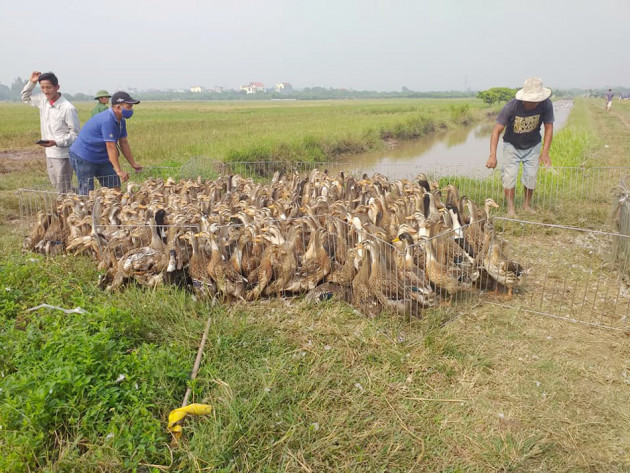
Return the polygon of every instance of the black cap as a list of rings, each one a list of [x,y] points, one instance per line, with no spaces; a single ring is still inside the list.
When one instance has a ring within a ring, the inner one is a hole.
[[[117,92],[115,92],[111,98],[111,104],[114,105],[126,103],[131,104],[137,104],[141,102],[138,100],[133,99],[128,93],[121,91]]]

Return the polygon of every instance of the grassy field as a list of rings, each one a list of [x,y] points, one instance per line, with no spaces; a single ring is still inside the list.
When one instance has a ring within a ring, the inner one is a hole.
[[[22,252],[15,188],[45,180],[45,169],[32,160],[28,166],[3,173],[0,188],[0,348],[0,471],[264,471],[617,472],[630,471],[629,340],[625,334],[597,330],[490,305],[469,305],[457,319],[447,309],[430,311],[421,321],[382,317],[369,321],[348,305],[328,303],[312,306],[298,299],[211,307],[171,288],[147,292],[133,287],[113,296],[96,289],[98,273],[89,259],[59,257],[53,260]],[[460,101],[377,101],[262,104],[141,104],[130,125],[130,139],[140,161],[150,164],[180,164],[196,154],[236,160],[263,149],[260,159],[300,156],[303,149],[325,150],[327,160],[363,146],[381,146],[382,138],[403,138],[431,118],[438,128],[458,122]],[[567,127],[555,140],[551,155],[555,164],[626,165],[630,149],[630,104],[615,102],[612,114],[605,114],[602,101],[581,100],[576,104]],[[180,406],[206,318],[213,319],[200,373],[192,385],[194,401],[213,405],[213,415],[185,420],[183,441],[174,447],[165,426],[169,410]],[[0,106],[0,122],[11,124],[0,132],[0,149],[28,152],[37,136],[37,112],[24,105]],[[82,314],[30,308],[43,303],[88,311]],[[471,118],[483,116],[489,109],[469,101]],[[80,104],[81,119],[85,121],[88,104]],[[285,149],[294,150],[286,156],[274,154]],[[338,143],[364,143],[349,148]],[[320,159],[316,152],[304,159]]]
[[[199,155],[222,160],[258,161],[275,159],[332,160],[342,153],[362,151],[382,147],[382,138],[413,138],[443,128],[457,126],[480,118],[488,107],[473,99],[468,101],[424,100],[286,102],[146,102],[136,106],[134,118],[128,121],[129,140],[140,161],[145,164],[182,164],[191,157]],[[38,139],[39,120],[37,111],[22,104],[0,104],[0,121],[3,125],[0,135],[0,148],[20,148],[28,146]],[[92,104],[78,103],[77,107],[81,124],[87,121]]]

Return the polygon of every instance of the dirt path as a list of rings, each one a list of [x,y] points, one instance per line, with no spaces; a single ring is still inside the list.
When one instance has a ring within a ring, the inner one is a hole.
[[[45,171],[46,167],[45,162],[45,155],[43,150],[36,148],[20,148],[18,149],[14,149],[0,150],[0,174],[7,174],[15,172],[34,171]]]
[[[617,117],[624,125],[627,128],[625,129],[630,129],[630,125],[624,116],[620,114],[615,112],[611,112],[612,114],[613,115]]]

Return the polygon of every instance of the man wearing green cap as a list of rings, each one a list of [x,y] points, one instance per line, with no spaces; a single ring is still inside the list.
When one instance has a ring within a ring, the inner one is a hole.
[[[91,114],[92,117],[97,114],[108,109],[108,103],[111,96],[106,90],[99,90],[93,99],[98,100],[98,104],[92,109]]]

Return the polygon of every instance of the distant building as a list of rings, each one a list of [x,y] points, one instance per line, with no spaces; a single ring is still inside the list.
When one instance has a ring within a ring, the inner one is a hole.
[[[292,90],[292,84],[291,84],[287,82],[283,82],[275,85],[275,91],[279,93],[290,93]]]
[[[203,92],[203,87],[201,86],[193,86],[188,90],[193,93],[199,93]]]
[[[245,90],[247,94],[254,94],[261,91],[263,92],[265,91],[265,87],[263,83],[259,82],[251,82],[247,85],[240,86],[240,90]]]
[[[220,86],[215,86],[213,90],[217,93],[223,93],[225,91],[224,87]]]

